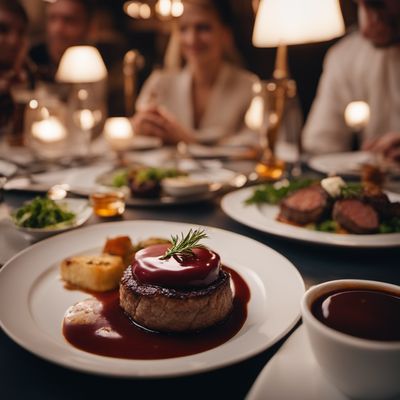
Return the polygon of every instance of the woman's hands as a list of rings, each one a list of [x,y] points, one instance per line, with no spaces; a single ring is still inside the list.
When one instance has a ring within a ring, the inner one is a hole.
[[[164,108],[159,106],[149,106],[141,109],[136,112],[132,119],[133,128],[136,133],[140,135],[155,136],[161,138],[164,144],[176,144],[181,141],[188,143],[193,142],[194,138],[193,134],[179,123],[173,115]]]
[[[390,132],[378,138],[373,140],[367,141],[363,146],[363,150],[367,150],[381,155],[385,161],[400,166],[400,132]]]

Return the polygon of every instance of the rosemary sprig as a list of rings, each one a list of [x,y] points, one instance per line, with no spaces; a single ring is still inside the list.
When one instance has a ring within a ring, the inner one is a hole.
[[[204,248],[205,246],[199,243],[199,241],[208,237],[204,230],[197,228],[199,229],[193,230],[191,228],[185,237],[182,232],[181,235],[171,236],[172,245],[160,259],[164,260],[177,255],[194,255],[193,248]]]

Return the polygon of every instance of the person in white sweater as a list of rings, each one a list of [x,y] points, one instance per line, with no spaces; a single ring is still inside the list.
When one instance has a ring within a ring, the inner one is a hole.
[[[232,45],[232,35],[227,1],[195,0],[184,0],[184,13],[179,19],[176,33],[178,41],[179,58],[182,57],[185,66],[172,69],[166,68],[154,72],[145,83],[138,98],[136,105],[137,110],[132,119],[135,133],[160,137],[165,144],[175,144],[182,141],[187,143],[218,144],[226,143],[242,145],[258,144],[258,134],[249,130],[244,123],[244,117],[253,97],[252,86],[257,79],[255,75],[226,61],[226,52]]]
[[[347,151],[351,150],[352,132],[345,122],[344,115],[346,106],[352,101],[364,101],[370,106],[370,120],[361,133],[361,148],[379,152],[391,160],[400,163],[400,0],[358,0],[359,30],[348,35],[331,48],[326,56],[317,94],[303,132],[303,146],[306,152],[313,154]]]

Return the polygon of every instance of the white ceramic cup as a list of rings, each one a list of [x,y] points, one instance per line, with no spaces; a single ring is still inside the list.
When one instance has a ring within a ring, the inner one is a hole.
[[[400,341],[380,341],[364,339],[346,334],[333,329],[320,322],[311,312],[311,306],[319,298],[325,294],[342,289],[353,289],[380,290],[400,295],[400,286],[375,281],[357,280],[334,280],[314,286],[307,290],[302,299],[301,304],[302,317],[314,355],[327,378],[340,390],[351,398],[360,399],[400,399]]]

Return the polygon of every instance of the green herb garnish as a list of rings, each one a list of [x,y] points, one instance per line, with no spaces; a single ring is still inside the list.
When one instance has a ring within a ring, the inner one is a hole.
[[[194,256],[193,249],[196,248],[202,248],[206,247],[198,242],[203,239],[208,238],[207,234],[201,229],[192,230],[191,228],[185,237],[182,232],[180,238],[179,235],[171,236],[172,245],[161,258],[163,260],[167,259],[173,256],[186,255]]]
[[[35,199],[25,204],[14,212],[12,216],[16,224],[21,227],[36,228],[43,228],[71,221],[75,218],[75,213],[69,211],[49,198],[36,197]]]
[[[163,168],[149,167],[140,169],[134,174],[134,178],[135,182],[139,185],[145,182],[150,181],[154,181],[159,182],[163,179],[172,177],[176,177],[184,174],[180,171],[174,168]]]
[[[141,167],[139,168],[129,168],[116,171],[112,177],[111,184],[114,187],[118,187],[129,186],[130,179],[134,181],[138,185],[142,184],[146,182],[151,181],[159,182],[166,178],[175,177],[187,174],[174,168],[167,168],[145,167]]]
[[[128,172],[127,170],[123,170],[118,172],[113,176],[112,181],[112,185],[113,187],[117,187],[119,188],[124,186],[128,186]]]
[[[384,222],[379,225],[379,233],[400,233],[400,217],[392,217],[392,218]]]
[[[316,224],[315,229],[315,230],[323,232],[329,232],[333,233],[337,232],[338,228],[338,224],[336,221],[332,220],[328,219],[330,220],[325,220],[321,222]]]
[[[284,198],[290,194],[302,188],[307,187],[311,185],[317,181],[310,179],[297,179],[297,180],[278,182],[274,183],[270,183],[262,185],[255,189],[252,195],[244,201],[247,204],[258,204],[260,203],[277,204]]]
[[[341,197],[346,199],[353,198],[359,198],[363,193],[363,187],[361,183],[356,183],[352,182],[354,183],[347,183],[346,186],[342,187],[341,190]]]

